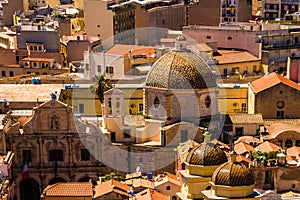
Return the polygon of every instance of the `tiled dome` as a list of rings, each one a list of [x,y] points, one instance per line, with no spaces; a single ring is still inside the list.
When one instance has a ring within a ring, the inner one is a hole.
[[[228,162],[219,166],[214,172],[212,177],[212,181],[215,185],[236,186],[246,186],[253,185],[254,183],[254,178],[252,173],[249,168],[248,168],[244,165],[240,163],[234,162],[235,163],[229,162]]]
[[[216,87],[216,81],[213,75],[209,66],[205,63],[203,59],[194,53],[186,50],[173,50],[175,51],[168,52],[157,61],[154,64],[148,74],[146,81],[146,86],[150,87],[154,87],[170,89],[200,89]]]
[[[213,143],[203,143],[199,145],[198,145],[192,149],[190,151],[186,159],[186,162],[190,163],[188,164],[201,165],[219,165],[223,163],[228,161],[227,158],[227,157],[223,150],[222,150]]]

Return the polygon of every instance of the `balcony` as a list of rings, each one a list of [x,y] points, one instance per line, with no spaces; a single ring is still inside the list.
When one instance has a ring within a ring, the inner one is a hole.
[[[265,12],[267,12],[278,13],[279,11],[279,9],[277,9],[265,8]]]

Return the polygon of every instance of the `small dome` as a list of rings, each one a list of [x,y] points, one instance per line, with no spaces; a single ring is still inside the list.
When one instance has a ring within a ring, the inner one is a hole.
[[[198,145],[189,151],[186,161],[187,162],[190,164],[199,165],[219,165],[223,163],[228,161],[227,158],[227,157],[223,150],[220,149],[216,144],[212,143],[203,143],[199,145]]]
[[[252,173],[249,168],[242,164],[237,162],[231,163],[233,162],[228,162],[219,166],[214,172],[212,177],[212,181],[215,185],[236,186],[246,186],[253,185],[254,183],[254,177]]]
[[[146,87],[152,87],[170,89],[204,89],[209,88],[216,87],[216,81],[212,72],[210,68],[204,60],[196,54],[186,50],[180,51],[172,51],[165,54],[160,59],[155,62],[147,76],[146,83]]]

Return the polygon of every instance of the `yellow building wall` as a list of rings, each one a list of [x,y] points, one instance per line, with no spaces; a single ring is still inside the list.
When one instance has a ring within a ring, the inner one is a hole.
[[[139,106],[140,104],[143,105],[143,90],[142,88],[138,89],[140,88],[136,89],[121,89],[124,94],[124,114],[130,114],[134,115],[139,114],[143,114],[143,111],[139,110]]]
[[[63,89],[60,94],[59,99],[61,101],[73,107],[73,112],[82,114],[82,116],[101,116],[102,114],[102,108],[101,103],[97,95],[91,92],[89,88],[73,88],[68,89]],[[84,110],[84,112],[80,113],[80,104],[83,104]]]
[[[65,44],[61,42],[60,43],[60,52],[63,56],[64,61],[63,61],[65,66],[69,67],[67,62],[68,58],[67,53],[67,48],[66,44]]]
[[[218,102],[219,112],[222,114],[244,113],[247,113],[248,109],[248,88],[235,88],[231,87],[233,88],[226,88],[219,90]],[[242,104],[246,104],[246,108],[242,109]]]
[[[73,107],[73,112],[76,113],[80,113],[79,110],[79,104],[84,104],[84,112],[80,114],[84,116],[101,116],[102,114],[102,106],[98,97],[98,96],[92,93],[89,88],[75,88],[71,89],[71,88],[66,90],[62,90],[60,95],[59,100]],[[143,114],[143,112],[139,110],[139,104],[143,105],[143,90],[142,88],[140,89],[121,89],[124,94],[124,113],[125,115],[129,115],[131,111],[132,116],[133,115],[139,114]]]
[[[75,17],[77,18],[72,18],[70,19],[70,23],[71,35],[74,35],[80,31],[83,31],[84,29],[84,18]]]
[[[244,74],[244,70],[247,69],[248,74],[253,75],[254,73],[262,70],[261,67],[261,61],[259,60],[260,61],[245,62],[237,63],[233,63],[227,64],[217,65],[217,69],[219,70],[220,75],[224,76],[224,69],[227,69],[227,75],[233,75],[232,71],[233,71],[234,68],[239,68],[238,72],[240,73],[238,74]],[[255,66],[257,67],[254,67]],[[255,68],[257,69],[254,69]]]

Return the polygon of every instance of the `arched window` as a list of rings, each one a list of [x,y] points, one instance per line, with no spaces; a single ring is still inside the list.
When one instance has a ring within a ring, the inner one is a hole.
[[[206,108],[209,108],[211,104],[211,100],[210,96],[207,96],[205,99],[205,104]]]
[[[59,129],[59,118],[55,115],[51,117],[50,120],[50,129]]]
[[[155,97],[154,100],[154,107],[157,108],[159,107],[160,102],[158,97]]]
[[[292,140],[291,139],[287,139],[285,143],[285,147],[288,148],[293,146]]]
[[[108,100],[108,113],[111,114],[112,114],[112,100],[110,97]]]

